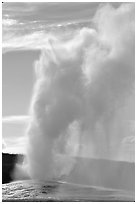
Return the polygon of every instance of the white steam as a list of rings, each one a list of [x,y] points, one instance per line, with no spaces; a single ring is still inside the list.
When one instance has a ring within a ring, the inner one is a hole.
[[[43,50],[39,60],[35,64],[36,80],[30,112],[31,120],[28,130],[28,138],[29,136],[27,159],[28,171],[32,178],[47,179],[68,174],[72,169],[75,164],[77,156],[86,156],[111,159],[118,159],[121,144],[124,137],[127,137],[124,132],[123,121],[129,120],[124,116],[124,109],[129,106],[128,97],[134,95],[134,3],[122,5],[116,9],[109,5],[99,8],[93,20],[95,25],[95,31],[91,28],[84,28],[78,31],[69,40],[57,39],[54,35],[49,41],[49,45]],[[111,150],[117,145],[117,151]]]

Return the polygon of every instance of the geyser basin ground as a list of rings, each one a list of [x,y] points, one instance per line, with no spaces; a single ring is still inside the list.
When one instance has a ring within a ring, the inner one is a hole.
[[[130,192],[126,191],[119,190],[115,190],[89,186],[88,187],[86,186],[75,184],[57,182],[51,181],[53,182],[44,182],[25,180],[26,181],[13,182],[9,184],[3,184],[3,198],[2,196],[3,201],[56,201],[107,201],[134,201],[134,194]]]
[[[134,201],[135,199],[134,191],[135,169],[134,163],[113,161],[98,159],[77,158],[77,162],[74,168],[68,177],[62,178],[62,180],[43,181],[33,180],[27,180],[14,182],[7,184],[3,184],[3,195],[2,197],[3,201]]]

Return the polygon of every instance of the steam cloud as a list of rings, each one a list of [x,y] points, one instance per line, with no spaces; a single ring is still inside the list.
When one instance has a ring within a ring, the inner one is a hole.
[[[28,130],[27,167],[32,178],[47,179],[64,175],[69,174],[75,164],[77,156],[90,155],[92,157],[112,159],[116,156],[117,151],[112,151],[111,147],[115,145],[120,148],[121,141],[125,137],[121,120],[125,119],[124,113],[129,105],[129,98],[133,98],[134,94],[134,3],[129,4],[123,4],[118,8],[114,8],[108,4],[98,9],[93,19],[95,29],[91,28],[83,28],[79,30],[68,39],[61,38],[52,35],[49,39],[49,46],[42,51],[39,61],[37,61],[35,66],[36,78],[36,83],[34,89],[33,97],[30,110],[31,120]]]

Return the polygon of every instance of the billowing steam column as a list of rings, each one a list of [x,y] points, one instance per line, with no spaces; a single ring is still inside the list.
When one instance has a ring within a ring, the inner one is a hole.
[[[134,59],[135,55],[134,50],[134,3],[129,4],[122,4],[118,9],[114,8],[109,5],[99,8],[94,18],[93,18],[95,30],[88,28],[82,28],[71,35],[69,40],[61,40],[61,35],[58,40],[53,34],[49,38],[49,42],[42,51],[39,61],[35,64],[36,80],[30,112],[31,120],[28,130],[28,138],[29,138],[27,155],[28,169],[30,177],[45,180],[59,177],[63,175],[68,175],[72,170],[76,164],[78,157],[86,157],[102,159],[129,161],[131,160],[122,153],[123,143],[128,138],[133,141],[134,136],[129,133],[131,131],[125,131],[128,122],[133,123],[134,117]],[[91,170],[87,172],[93,173]]]

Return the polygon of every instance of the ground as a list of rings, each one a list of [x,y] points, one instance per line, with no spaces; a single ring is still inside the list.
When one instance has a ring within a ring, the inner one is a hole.
[[[50,182],[42,182],[38,181],[24,180],[26,181],[21,181],[9,183],[7,184],[3,184],[2,189],[2,201],[55,201],[86,201],[134,201],[134,194],[130,194],[125,191],[119,190],[115,190],[102,188],[89,186],[83,186],[74,184],[59,182],[54,181]]]

